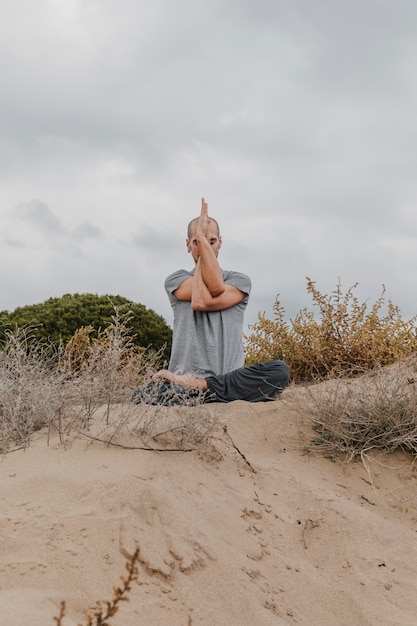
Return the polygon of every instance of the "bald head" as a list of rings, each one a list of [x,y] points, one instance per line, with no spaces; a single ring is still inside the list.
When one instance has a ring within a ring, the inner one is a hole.
[[[190,221],[188,225],[187,232],[188,239],[191,239],[193,233],[194,227],[197,223],[199,219],[199,217],[195,217]],[[214,218],[210,217],[209,218],[210,222],[214,223],[216,227],[217,231],[217,235],[220,236],[220,230],[218,222]]]

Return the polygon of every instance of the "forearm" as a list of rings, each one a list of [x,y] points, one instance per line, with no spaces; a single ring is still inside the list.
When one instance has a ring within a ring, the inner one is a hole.
[[[202,310],[204,311],[212,309],[214,303],[219,296],[212,294],[209,289],[203,277],[201,260],[201,256],[196,265],[195,271],[192,282],[191,301],[191,307],[195,310]]]
[[[199,270],[203,282],[212,297],[220,296],[225,290],[225,285],[223,279],[223,274],[216,256],[213,251],[209,242],[205,236],[198,237],[199,257],[196,268],[196,274]]]

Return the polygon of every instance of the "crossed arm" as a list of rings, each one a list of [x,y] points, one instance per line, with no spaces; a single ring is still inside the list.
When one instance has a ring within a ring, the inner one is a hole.
[[[192,240],[188,242],[189,248],[197,248],[197,251],[193,250],[193,257],[197,256],[194,276],[185,280],[173,294],[180,300],[190,301],[193,310],[202,311],[214,311],[223,310],[237,304],[244,298],[245,294],[235,287],[224,282],[223,274],[217,259],[217,254],[221,244],[219,237],[213,237],[213,232],[208,214],[208,205],[202,198],[202,210]]]
[[[185,280],[173,293],[180,300],[189,301],[193,309],[199,311],[220,311],[233,306],[243,300],[245,294],[237,288],[224,282],[222,271],[217,260],[217,254],[221,244],[217,231],[216,237],[208,215],[208,207],[203,198],[201,214],[191,241],[187,241],[189,250],[193,252],[193,256],[196,261],[194,276]],[[152,381],[163,380],[171,384],[203,392],[207,391],[208,387],[206,378],[197,378],[191,374],[178,375],[166,370],[161,370],[153,375]]]

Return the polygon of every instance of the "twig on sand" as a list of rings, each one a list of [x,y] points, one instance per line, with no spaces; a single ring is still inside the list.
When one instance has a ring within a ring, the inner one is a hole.
[[[257,473],[255,469],[248,460],[244,454],[236,445],[227,430],[227,426],[225,425],[224,424],[223,429],[224,433],[226,434],[231,443],[231,444],[241,457],[248,466],[253,473]]]
[[[110,445],[124,449],[135,450],[153,451],[162,452],[191,452],[195,450],[195,448],[160,448],[149,446],[130,446],[124,445],[110,440],[106,440],[92,435],[84,431],[78,431],[78,434],[92,440],[104,443],[109,446]]]

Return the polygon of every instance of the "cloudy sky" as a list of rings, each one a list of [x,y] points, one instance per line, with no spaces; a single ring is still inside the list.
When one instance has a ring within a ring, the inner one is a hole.
[[[272,307],[277,294],[289,317],[312,303],[306,289],[306,275],[313,279],[322,293],[330,293],[340,281],[345,291],[358,281],[356,296],[373,304],[385,284],[387,295],[407,319],[417,314],[417,2],[411,0],[159,0],[2,0],[0,27],[0,311],[39,302],[68,293],[118,294],[151,308],[172,324],[172,315],[163,287],[164,277],[176,268],[192,266],[184,244],[187,221],[199,213],[202,195],[208,201],[210,213],[220,221],[224,244],[219,258],[224,267],[250,274],[254,286],[245,322],[254,323],[260,310],[273,317]]]

